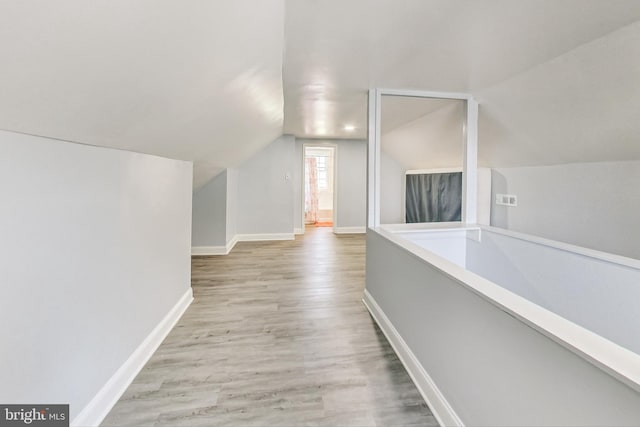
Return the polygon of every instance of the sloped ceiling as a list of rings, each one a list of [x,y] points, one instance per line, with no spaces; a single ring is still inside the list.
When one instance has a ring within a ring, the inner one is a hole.
[[[525,166],[602,161],[640,160],[640,23],[636,23],[580,46],[565,54],[475,94],[481,107],[480,123],[479,162],[487,166]]]
[[[224,168],[237,164],[281,134],[283,119],[282,68],[284,4],[282,0],[175,1],[171,0],[1,0],[0,8],[0,128],[89,144],[111,147],[195,161],[195,185],[203,183]]]
[[[404,97],[394,96],[383,96],[381,103],[382,116],[381,125],[381,150],[396,161],[404,170],[449,168],[456,167],[462,168],[463,160],[463,128],[465,116],[465,101],[455,100]],[[404,118],[413,118],[408,121],[400,120]]]
[[[640,17],[640,1],[560,0],[454,0],[376,1],[338,0],[308,1],[288,0],[286,21],[285,92],[285,132],[311,137],[366,138],[366,90],[371,87],[402,88],[473,93],[480,101],[479,161],[481,166],[515,166],[603,160],[640,159],[640,132],[639,109],[640,30],[635,23]],[[401,163],[407,163],[410,154],[395,149],[394,156]],[[353,133],[343,129],[346,124],[356,125]],[[410,118],[415,111],[407,110],[405,115]],[[445,155],[440,163],[448,163]]]
[[[640,19],[640,0],[619,0],[167,0],[0,0],[0,125],[2,129],[195,161],[196,187],[226,167],[236,166],[284,132],[309,138],[364,138],[366,134],[366,91],[372,86],[476,93],[481,103],[480,156],[486,166],[601,159],[603,140],[609,142],[613,157],[637,154],[637,123],[639,51],[638,27],[631,24]],[[344,130],[346,123],[355,126],[355,131]],[[547,120],[552,111],[558,118]]]

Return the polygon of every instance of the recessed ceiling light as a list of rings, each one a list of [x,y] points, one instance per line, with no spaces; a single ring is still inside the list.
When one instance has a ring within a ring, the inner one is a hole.
[[[356,128],[355,126],[351,124],[348,124],[344,126],[344,130],[350,132],[354,131]]]

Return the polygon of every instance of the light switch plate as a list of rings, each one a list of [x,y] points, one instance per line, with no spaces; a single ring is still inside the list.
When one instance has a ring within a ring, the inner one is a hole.
[[[496,194],[496,199],[495,203],[498,205],[509,206],[513,207],[517,206],[517,197],[516,195],[506,194]]]

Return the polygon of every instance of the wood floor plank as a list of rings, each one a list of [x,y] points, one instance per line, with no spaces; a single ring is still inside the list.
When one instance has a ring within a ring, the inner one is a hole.
[[[363,235],[334,235],[329,228],[308,228],[304,236],[297,236],[296,241],[238,243],[228,256],[192,257],[193,303],[104,421],[104,426],[382,426],[437,426],[437,422],[424,402],[395,354],[361,302],[364,286],[365,240]]]

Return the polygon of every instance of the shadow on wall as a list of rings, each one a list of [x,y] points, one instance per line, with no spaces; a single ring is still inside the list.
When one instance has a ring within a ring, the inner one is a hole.
[[[491,172],[491,194],[490,225],[501,228],[507,229],[509,223],[508,218],[509,212],[509,206],[497,205],[495,201],[496,194],[507,194],[507,180],[505,176],[492,169]]]

